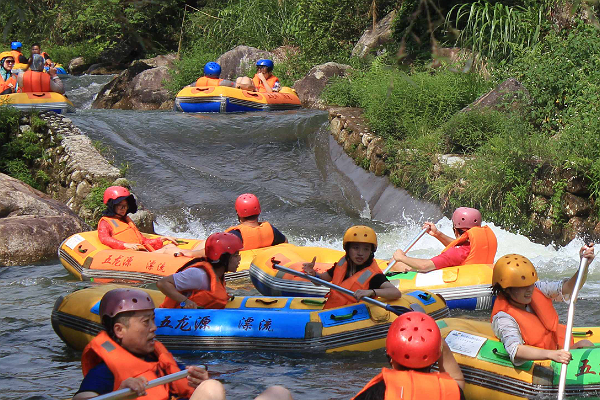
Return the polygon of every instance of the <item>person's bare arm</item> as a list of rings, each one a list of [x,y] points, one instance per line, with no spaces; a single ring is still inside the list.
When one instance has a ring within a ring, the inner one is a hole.
[[[449,374],[457,383],[460,388],[464,390],[465,380],[459,365],[458,364],[455,359],[452,352],[446,342],[442,339],[442,353],[438,362],[440,372],[444,372]]]

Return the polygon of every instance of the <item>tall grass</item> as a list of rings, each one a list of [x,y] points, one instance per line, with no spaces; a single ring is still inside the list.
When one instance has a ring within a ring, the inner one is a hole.
[[[529,48],[539,42],[542,23],[542,18],[545,7],[542,3],[536,7],[509,6],[498,2],[492,3],[487,0],[480,0],[475,2],[455,5],[446,15],[446,29],[452,30],[456,27],[459,33],[455,43],[463,47],[469,47],[477,54],[489,58],[510,56],[513,51],[518,48]]]

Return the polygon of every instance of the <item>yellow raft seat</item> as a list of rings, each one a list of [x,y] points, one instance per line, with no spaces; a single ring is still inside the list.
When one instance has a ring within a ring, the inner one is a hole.
[[[58,250],[58,256],[63,266],[80,280],[92,281],[98,283],[122,282],[133,283],[148,283],[155,282],[163,277],[168,276],[192,264],[198,260],[187,257],[176,257],[172,255],[141,251],[113,249],[101,243],[98,237],[97,231],[89,231],[72,235],[61,243]],[[237,271],[232,273],[226,273],[225,277],[227,281],[236,279],[247,278],[249,265],[254,256],[264,249],[241,250],[241,261]],[[177,239],[181,249],[187,249],[202,248],[204,240],[192,239]],[[159,235],[142,234],[149,238],[155,238]]]
[[[459,364],[465,378],[465,395],[467,399],[506,400],[540,398],[556,399],[560,375],[561,364],[553,361],[530,361],[520,366],[513,366],[503,344],[495,337],[490,322],[456,318],[449,318],[436,321],[444,337]],[[600,347],[571,349],[573,360],[568,364],[565,395],[583,398],[600,394]],[[575,341],[587,339],[595,343],[600,341],[600,327],[586,328],[580,327],[572,329]]]
[[[294,90],[288,87],[284,87],[278,92],[267,93],[259,92],[254,92],[230,87],[220,86],[211,86],[207,87],[184,87],[177,95],[175,101],[175,110],[182,111],[188,113],[213,112],[221,113],[232,112],[263,111],[289,110],[301,108],[301,104],[299,99]]]
[[[323,296],[330,290],[322,286],[317,286],[305,279],[273,269],[272,259],[279,261],[280,265],[302,272],[302,264],[310,261],[316,256],[315,270],[320,273],[326,271],[346,253],[338,250],[310,247],[300,247],[282,244],[259,253],[251,262],[249,272],[253,284],[262,294],[269,295],[296,296]],[[406,273],[389,272],[386,277],[403,292],[407,290],[422,290],[431,291],[444,297],[450,309],[458,308],[470,310],[491,309],[493,301],[491,293],[492,264],[476,264],[462,266],[450,267],[425,273],[410,272]],[[387,266],[386,261],[382,260],[376,260],[383,271]]]
[[[370,351],[384,347],[389,325],[397,318],[396,314],[368,303],[359,303],[323,311],[324,298],[308,298],[236,296],[227,303],[226,309],[155,309],[156,336],[171,351],[187,352],[198,351],[275,351],[289,353],[325,353],[341,351]],[[82,350],[102,328],[98,312],[100,300],[106,292],[120,286],[114,285],[99,285],[94,287],[83,289],[57,299],[51,316],[52,326],[59,337],[68,345],[77,350]],[[448,317],[449,312],[442,298],[433,294],[422,296],[405,292],[402,298],[388,303],[404,311],[414,310],[424,312],[436,319]],[[164,295],[158,290],[142,289],[149,293],[158,307],[164,299]]]
[[[53,111],[59,114],[70,113],[75,112],[75,107],[69,99],[60,93],[52,92],[30,92],[26,93],[16,93],[4,95],[0,95],[0,106],[5,105],[13,107],[23,111],[27,111],[36,110],[41,112],[48,111]]]

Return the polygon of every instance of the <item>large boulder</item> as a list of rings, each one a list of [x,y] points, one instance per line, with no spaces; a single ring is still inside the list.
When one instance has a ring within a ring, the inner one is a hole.
[[[148,69],[143,71],[135,77],[125,92],[123,98],[112,107],[114,108],[143,110],[172,109],[173,105],[169,91],[164,86],[163,82],[171,79],[169,72],[169,68],[165,66]]]
[[[225,53],[215,61],[220,64],[222,70],[221,74],[221,78],[235,80],[237,77],[247,75],[254,67],[257,60],[262,58],[273,59],[274,57],[273,53],[247,46],[238,46],[233,49]],[[199,75],[202,73],[199,66]],[[250,77],[254,76],[252,73]]]
[[[520,109],[525,105],[530,102],[530,95],[527,89],[518,81],[514,78],[509,78],[500,84],[494,89],[478,98],[472,103],[461,111],[465,112],[473,110],[493,109],[499,111],[516,111]]]
[[[375,29],[370,29],[365,32],[354,47],[351,54],[356,57],[363,58],[383,45],[389,43],[393,40],[392,36],[393,30],[391,26],[397,12],[394,10],[387,15],[375,25]]]
[[[90,64],[85,62],[85,61],[83,57],[77,57],[73,59],[68,63],[68,71],[73,75],[79,75],[84,73],[90,66]]]
[[[0,266],[19,265],[25,265],[49,259],[56,258],[57,250],[61,242],[71,234],[92,229],[66,206],[47,195],[33,188],[18,180],[0,173]]]
[[[324,109],[326,108],[324,103],[320,98],[322,92],[332,76],[345,76],[351,67],[348,65],[331,62],[330,62],[313,67],[305,77],[295,82],[293,86],[297,93],[304,107]]]
[[[101,89],[96,98],[92,104],[92,108],[99,108],[110,109],[119,107],[113,107],[122,99],[136,75],[146,70],[152,68],[143,62],[134,62],[125,70],[115,77]]]

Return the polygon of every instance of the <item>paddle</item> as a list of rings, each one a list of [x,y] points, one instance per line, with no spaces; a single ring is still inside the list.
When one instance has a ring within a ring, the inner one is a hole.
[[[278,262],[273,259],[272,258],[273,268],[293,275],[307,279],[313,282],[348,295],[353,296],[355,292],[311,275],[279,265]],[[364,297],[360,300],[372,304],[381,307],[397,315],[401,315],[412,310],[408,308],[400,306],[393,306],[379,301],[369,297]]]
[[[580,286],[586,271],[589,264],[589,259],[585,257],[582,257],[579,268],[575,286],[571,295],[566,328],[566,332],[569,333],[573,330],[573,324],[575,304]],[[558,393],[558,400],[562,400],[564,396],[564,392],[566,383],[566,373],[568,364],[561,364],[561,369]],[[565,335],[564,348],[565,351],[569,351],[571,334]]]
[[[404,249],[402,249],[404,253],[407,253],[416,243],[424,234],[428,232],[428,228],[423,228],[419,233]],[[391,268],[395,265],[396,261],[397,260],[393,260],[393,261],[389,263],[387,267],[382,273],[387,274]]]
[[[183,378],[186,378],[188,374],[188,370],[183,370],[178,372],[161,377],[148,382],[146,388],[146,390],[157,386],[164,385]],[[114,400],[123,399],[132,396],[137,396],[136,392],[129,388],[127,388],[118,390],[102,395],[92,398],[95,400]]]

